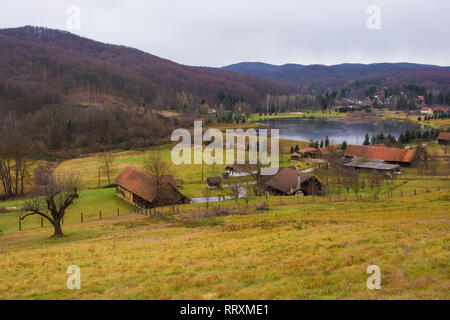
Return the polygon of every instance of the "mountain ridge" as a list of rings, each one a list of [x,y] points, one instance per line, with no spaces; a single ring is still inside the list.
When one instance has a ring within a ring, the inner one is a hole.
[[[364,81],[376,80],[380,81],[389,80],[386,84],[391,85],[397,85],[392,77],[398,74],[398,80],[408,82],[407,76],[414,78],[414,80],[424,84],[435,86],[443,86],[445,90],[450,87],[450,67],[425,64],[403,62],[395,63],[374,63],[370,64],[354,63],[345,63],[327,66],[318,64],[310,65],[306,65],[289,63],[281,65],[275,65],[258,62],[243,62],[223,67],[220,69],[254,75],[283,84],[302,88],[310,86],[316,82],[320,82],[325,85],[341,84],[347,81],[366,80]],[[423,80],[414,74],[422,74],[426,76]],[[429,74],[430,69],[435,71],[435,77]]]
[[[0,29],[0,110],[21,107],[27,111],[31,111],[47,103],[59,103],[73,92],[85,90],[97,95],[111,94],[128,99],[141,106],[151,106],[158,109],[166,109],[174,106],[179,109],[186,102],[193,106],[204,100],[210,103],[220,103],[219,98],[221,93],[237,97],[242,97],[248,102],[256,104],[263,100],[266,94],[283,94],[291,92],[292,88],[259,77],[212,68],[185,66],[130,47],[103,43],[76,35],[69,32],[39,27],[26,26],[17,28]],[[42,98],[36,99],[37,91],[41,93]],[[9,93],[19,91],[14,97]],[[33,99],[32,106],[26,105]],[[33,90],[34,86],[40,89]]]

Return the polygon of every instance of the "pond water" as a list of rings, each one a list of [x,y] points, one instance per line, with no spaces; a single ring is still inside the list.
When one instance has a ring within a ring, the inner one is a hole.
[[[332,144],[340,144],[344,141],[350,144],[362,145],[367,132],[370,136],[382,133],[386,135],[390,134],[398,138],[401,133],[405,133],[408,130],[421,130],[421,126],[412,123],[381,119],[359,120],[329,120],[325,118],[309,119],[298,119],[293,118],[289,119],[272,119],[261,122],[268,123],[270,129],[280,129],[280,138],[301,141],[317,141],[325,140],[325,137],[328,136]]]

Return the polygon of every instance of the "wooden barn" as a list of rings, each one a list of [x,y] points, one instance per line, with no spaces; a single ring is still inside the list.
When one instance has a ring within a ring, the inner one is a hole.
[[[407,167],[411,166],[417,162],[418,158],[415,149],[404,149],[381,147],[349,145],[345,152],[345,156],[347,160],[365,159],[370,160],[381,160],[385,162],[391,164],[397,164],[403,167]]]
[[[172,176],[167,176],[163,177],[163,186],[160,188],[157,187],[156,177],[128,166],[118,177],[116,180],[116,195],[126,201],[133,205],[143,209],[148,209],[165,205],[186,204],[190,202],[190,199],[181,194],[178,190],[175,181]]]
[[[207,183],[209,187],[216,188],[220,188],[222,184],[222,177],[208,177],[207,179]]]
[[[303,195],[307,196],[312,195],[322,195],[322,185],[318,179],[311,175],[299,172],[295,167],[284,167],[279,170],[277,174],[273,176],[264,177],[263,184],[265,191],[273,195],[281,195],[286,196],[299,195]]]
[[[300,150],[300,155],[301,153],[302,157],[309,158],[315,157],[314,156],[317,151],[317,149],[312,147],[308,147]]]
[[[450,145],[450,133],[448,132],[441,132],[438,138],[438,143],[441,145]]]

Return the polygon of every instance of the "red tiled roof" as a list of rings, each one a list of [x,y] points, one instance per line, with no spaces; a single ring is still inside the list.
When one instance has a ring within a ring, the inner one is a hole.
[[[301,149],[300,152],[301,153],[312,152],[317,151],[317,149],[312,147],[308,147],[308,148]]]
[[[117,184],[145,200],[152,202],[156,199],[157,196],[156,181],[155,177],[144,172],[142,172],[132,167],[128,167],[116,178],[116,184]],[[179,193],[176,188],[176,184],[172,176],[166,176],[163,178],[163,182],[166,183],[164,192]]]
[[[297,157],[301,156],[297,153],[295,152],[291,154],[291,157]]]
[[[367,146],[363,146],[349,145],[345,153],[345,156],[373,159],[381,160],[389,162],[402,162],[409,163],[413,160],[416,150],[414,149],[404,149],[381,147]]]
[[[448,132],[444,132],[440,133],[440,134],[438,138],[438,140],[444,140],[449,141],[450,139],[450,133]]]

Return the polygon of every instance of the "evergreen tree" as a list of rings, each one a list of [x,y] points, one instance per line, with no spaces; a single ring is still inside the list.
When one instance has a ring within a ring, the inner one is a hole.
[[[370,139],[368,133],[366,133],[365,138],[363,145],[367,146],[370,145]]]

